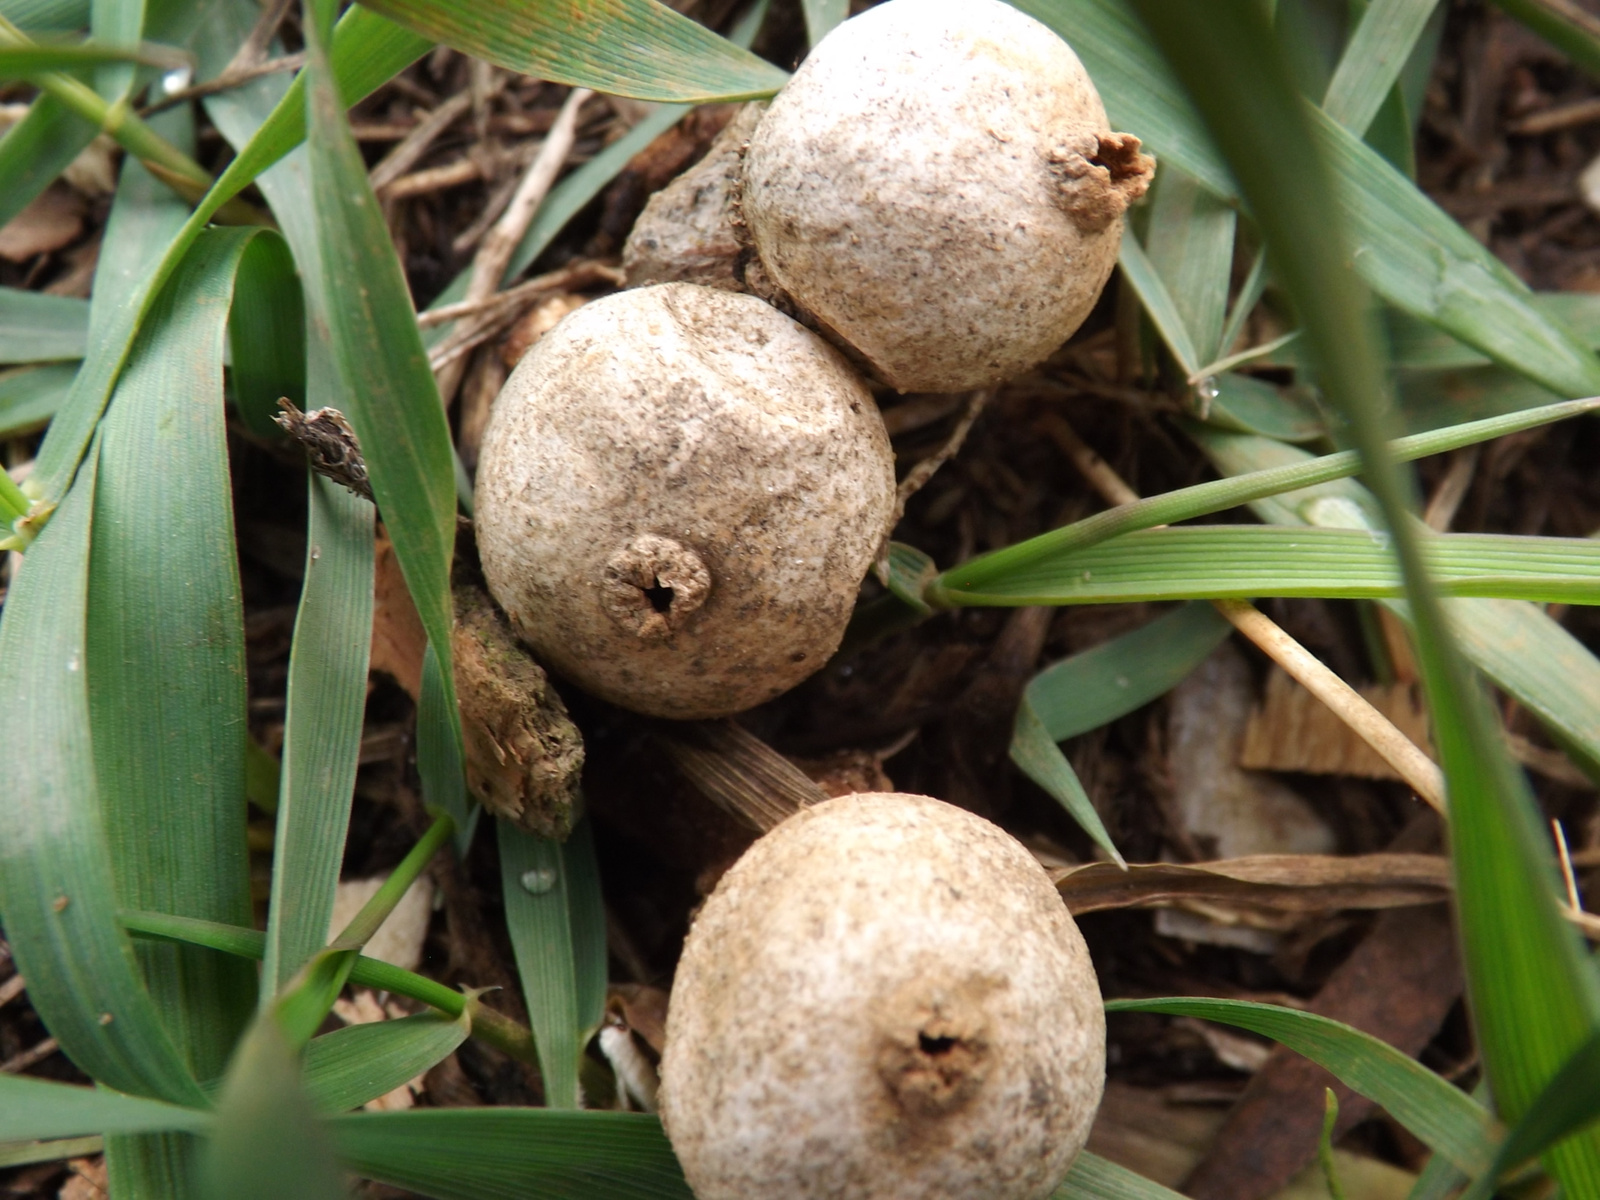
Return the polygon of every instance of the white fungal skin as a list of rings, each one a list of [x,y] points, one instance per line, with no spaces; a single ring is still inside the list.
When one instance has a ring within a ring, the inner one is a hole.
[[[483,444],[476,490],[476,532],[487,584],[517,631],[546,664],[607,700],[653,716],[702,719],[735,713],[778,695],[819,669],[840,642],[864,575],[888,532],[895,492],[892,451],[869,390],[837,352],[808,330],[753,297],[682,283],[626,291],[592,302],[565,318],[525,355],[496,400]]]
[[[902,391],[956,391],[985,386],[1013,377],[1051,354],[1088,316],[1116,261],[1125,207],[1145,191],[1154,165],[1130,135],[1111,133],[1101,99],[1074,52],[1048,28],[1000,0],[890,0],[840,25],[818,44],[764,115],[745,153],[740,213],[770,282],[820,329],[854,348],[886,382]]]
[[[697,1200],[842,1200],[1016,1200],[1049,1196],[1086,1140],[1104,1084],[1105,1026],[1098,985],[1084,941],[1037,860],[1003,830],[969,813],[928,797],[874,793],[837,798],[800,812],[757,842],[722,879],[692,926],[672,989],[659,1100],[666,1129]]]

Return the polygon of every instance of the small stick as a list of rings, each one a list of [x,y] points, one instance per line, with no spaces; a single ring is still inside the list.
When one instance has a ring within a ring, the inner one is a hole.
[[[568,96],[543,144],[502,216],[483,238],[477,253],[464,300],[481,300],[498,290],[505,272],[518,245],[575,144],[580,108],[594,94],[588,89],[576,88]],[[442,402],[448,407],[460,382],[463,366],[459,358],[435,369]]]
[[[517,308],[542,293],[605,281],[620,287],[625,281],[625,274],[619,269],[600,262],[585,260],[552,271],[500,292],[475,300],[465,300],[426,311],[417,315],[419,328],[429,328],[507,308]]]
[[[1372,705],[1251,603],[1238,600],[1213,600],[1213,604],[1226,619],[1345,722],[1401,775],[1419,796],[1440,812],[1445,812],[1445,784],[1440,768]],[[1126,504],[1139,499],[1138,494],[1082,439],[1064,418],[1052,413],[1041,420],[1040,427],[1060,446],[1087,481],[1111,504]]]
[[[21,994],[26,990],[26,980],[22,975],[18,974],[9,979],[4,984],[0,984],[0,1007],[4,1006]]]
[[[60,1046],[54,1037],[50,1037],[0,1063],[0,1074],[16,1074],[22,1072],[55,1053]]]
[[[945,441],[934,454],[917,462],[898,485],[893,515],[888,527],[892,530],[903,516],[909,499],[924,486],[943,465],[959,451],[976,420],[994,394],[993,389],[978,389],[967,395],[964,411]],[[879,580],[888,583],[890,538],[885,536],[874,568]]]
[[[415,126],[369,172],[369,182],[375,191],[380,191],[392,184],[408,171],[421,157],[438,137],[471,106],[472,98],[469,92],[463,91],[445,100]]]
[[[1551,824],[1556,843],[1561,870],[1566,888],[1569,905],[1574,910],[1581,911],[1581,905],[1571,857],[1563,826],[1559,820],[1552,819]]]
[[[298,52],[223,73],[210,80],[170,93],[160,100],[139,110],[140,117],[148,117],[170,109],[180,104],[237,88],[257,79],[276,74],[298,71],[304,66],[305,52]]]

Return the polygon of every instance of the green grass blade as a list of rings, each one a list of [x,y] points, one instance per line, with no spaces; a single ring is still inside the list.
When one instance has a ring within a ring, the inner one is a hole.
[[[240,152],[174,238],[165,243],[157,261],[137,277],[137,286],[91,343],[91,350],[39,453],[34,477],[46,496],[54,500],[64,493],[87,446],[150,303],[217,211],[305,138],[304,91],[298,80],[246,148]],[[341,94],[348,104],[357,101],[427,51],[429,43],[374,14],[356,7],[341,21],[334,38],[333,57]]]
[[[538,838],[502,820],[497,826],[507,920],[540,1061],[548,1107],[556,1109],[579,1108],[578,1066],[584,1045],[601,1018],[605,985],[604,921],[591,837],[586,824],[581,822],[566,845]]]
[[[360,438],[373,491],[420,618],[439,663],[449,722],[459,744],[450,639],[453,620],[448,577],[455,536],[455,489],[449,429],[417,327],[403,270],[368,180],[365,163],[347,123],[325,48],[333,7],[322,3],[308,23],[309,143],[313,192],[319,197],[316,220],[321,271],[310,285],[320,296],[313,308],[327,316],[335,367],[345,396],[345,411]]]
[[[1175,299],[1157,269],[1134,236],[1124,236],[1117,260],[1123,276],[1134,289],[1143,307],[1186,376],[1192,377],[1202,362],[1210,357],[1202,358]]]
[[[300,1080],[300,1063],[274,1021],[265,1017],[254,1022],[231,1064],[219,1102],[215,1123],[203,1158],[202,1181],[196,1194],[209,1200],[340,1200],[347,1195],[327,1135]]]
[[[31,32],[44,31],[76,31],[85,27],[89,22],[90,0],[5,0],[0,5],[0,13],[24,30]]]
[[[1027,684],[1019,707],[1009,751],[1012,761],[1067,809],[1091,837],[1119,864],[1123,862],[1058,742],[1103,725],[1151,701],[1175,686],[1226,637],[1230,627],[1209,604],[1193,603],[1176,610],[1139,629],[1046,668]]]
[[[262,998],[273,996],[326,943],[352,800],[365,707],[373,603],[374,519],[372,504],[312,471],[308,476],[309,504],[308,553],[289,666],[288,696],[265,961],[261,980]]]
[[[26,79],[43,71],[78,70],[103,64],[139,64],[170,69],[188,64],[187,56],[171,48],[152,44],[106,44],[95,40],[67,44],[44,44],[28,46],[0,46],[0,79]]]
[[[76,1066],[111,1088],[199,1107],[207,1101],[162,1025],[139,976],[132,951],[117,925],[111,858],[100,814],[89,734],[89,712],[83,672],[90,531],[96,475],[92,458],[48,527],[31,548],[11,586],[0,622],[0,726],[14,745],[28,748],[9,764],[6,803],[0,805],[0,915],[20,970],[29,978],[30,1002]]]
[[[1065,1180],[1052,1194],[1051,1200],[1181,1200],[1178,1194],[1127,1169],[1085,1150],[1080,1152],[1074,1160]]]
[[[444,677],[431,642],[425,650],[417,720],[417,764],[425,802],[431,809],[447,813],[455,823],[457,853],[464,857],[471,843],[480,811],[466,791],[462,756],[458,738],[454,704],[444,687]]]
[[[1600,1033],[1581,1046],[1535,1099],[1498,1149],[1494,1162],[1469,1195],[1474,1200],[1487,1200],[1493,1191],[1492,1182],[1509,1170],[1537,1157],[1561,1141],[1600,1119]]]
[[[146,0],[90,0],[90,35],[103,43],[129,45],[136,43],[145,34]],[[95,90],[106,100],[115,102],[125,99],[134,84],[135,72],[131,65],[118,64],[103,67],[93,73]]]
[[[1374,0],[1368,6],[1341,57],[1323,99],[1323,108],[1328,116],[1358,136],[1364,134],[1397,81],[1439,0]]]
[[[306,1047],[304,1066],[304,1088],[318,1112],[335,1113],[352,1109],[394,1090],[424,1072],[453,1052],[469,1034],[469,1023],[464,1014],[456,1019],[434,1013],[350,1026],[313,1039]]]
[[[85,352],[88,327],[88,305],[84,300],[10,288],[0,288],[0,363],[25,363],[81,359]]]
[[[1141,531],[1013,571],[982,586],[935,585],[928,597],[941,606],[1064,604],[1286,596],[1371,599],[1402,596],[1406,588],[1390,542],[1385,534],[1349,529],[1260,526],[1185,526]],[[1459,534],[1431,536],[1423,544],[1422,555],[1442,594],[1585,604],[1600,604],[1600,544],[1591,539],[1527,538],[1508,535]]]
[[[848,0],[801,0],[809,45],[814,46],[834,28],[849,17],[849,5]]]
[[[489,1109],[420,1109],[397,1113],[347,1114],[328,1121],[336,1145],[345,1161],[361,1175],[442,1200],[524,1200],[529,1196],[568,1196],[596,1200],[690,1200],[691,1194],[657,1118],[641,1114],[501,1107]]]
[[[105,1140],[97,1134],[88,1136],[37,1141],[0,1143],[0,1168],[63,1160],[93,1155],[102,1152]]]
[[[77,364],[52,364],[0,373],[0,437],[9,438],[34,432],[46,425],[63,402],[77,372]]]
[[[44,191],[94,138],[98,132],[94,124],[74,114],[51,95],[39,95],[23,119],[12,125],[0,139],[0,214],[0,225],[6,224]]]
[[[1416,1137],[1461,1168],[1475,1174],[1487,1166],[1498,1129],[1491,1115],[1467,1094],[1400,1051],[1366,1033],[1325,1017],[1272,1005],[1244,1001],[1186,998],[1108,1001],[1107,1012],[1138,1011],[1197,1017],[1245,1028],[1279,1042],[1324,1067],[1353,1090],[1377,1102]]]
[[[1229,198],[1237,194],[1237,186],[1212,137],[1133,11],[1123,0],[1010,0],[1014,6],[1044,22],[1073,47],[1102,95],[1113,128],[1135,133],[1160,161],[1176,165],[1220,197]]]
[[[1126,533],[1210,515],[1245,503],[1255,504],[1262,520],[1277,524],[1310,523],[1302,508],[1316,494],[1305,490],[1355,475],[1360,469],[1360,457],[1354,450],[1319,457],[1265,438],[1243,436],[1194,425],[1193,434],[1227,477],[1122,505],[1001,550],[978,557],[939,576],[939,585],[957,590],[986,587],[1021,570]],[[1398,439],[1389,445],[1397,461],[1408,461],[1502,436],[1517,430],[1600,410],[1600,398],[1559,403]],[[1293,502],[1259,504],[1270,497],[1304,490]],[[1340,498],[1367,496],[1357,485],[1338,491]]]
[[[121,904],[241,925],[251,919],[243,808],[245,708],[243,626],[234,543],[223,400],[222,357],[234,273],[252,232],[233,230],[206,234],[157,303],[115,395],[103,428],[89,583],[87,677],[96,773],[118,785],[101,793]],[[252,1008],[254,973],[212,954],[145,947],[140,952],[149,987],[200,1078],[219,1076]]]
[[[363,0],[366,6],[432,41],[439,42],[511,70],[554,81],[647,100],[687,102],[745,99],[768,95],[783,87],[787,74],[654,0],[585,0],[581,3],[551,0],[483,0],[470,6],[443,0]]]
[[[1527,784],[1505,751],[1486,697],[1457,654],[1438,599],[1429,585],[1429,565],[1407,510],[1414,492],[1389,458],[1383,439],[1385,383],[1361,288],[1350,268],[1327,170],[1318,151],[1353,139],[1318,113],[1309,114],[1338,136],[1313,139],[1262,11],[1248,0],[1193,7],[1135,0],[1231,162],[1274,257],[1275,271],[1296,306],[1324,395],[1348,417],[1404,572],[1437,748],[1449,785],[1451,852],[1470,1008],[1497,1105],[1505,1119],[1515,1122],[1573,1052],[1600,1028],[1600,977],[1574,930],[1560,916],[1552,846]],[[1546,1160],[1564,1191],[1574,1196],[1600,1194],[1600,1139],[1590,1132],[1553,1149]],[[1448,328],[1473,326],[1481,298],[1504,290],[1483,285],[1490,275],[1453,278],[1446,268],[1435,275],[1444,293],[1433,298]],[[1600,363],[1580,346],[1571,363],[1585,393]],[[1504,304],[1494,304],[1497,321],[1516,326]],[[1553,375],[1565,374],[1557,346],[1550,361]]]
[[[1237,216],[1234,210],[1181,172],[1170,167],[1159,173],[1147,217],[1145,247],[1150,263],[1166,284],[1195,360],[1186,370],[1190,377],[1228,350],[1221,341],[1229,294]],[[1124,246],[1134,240],[1125,236]]]
[[[214,1120],[211,1113],[100,1088],[84,1087],[0,1073],[0,1128],[4,1128],[8,1139],[50,1139],[86,1134],[137,1133],[173,1130],[206,1131]]]

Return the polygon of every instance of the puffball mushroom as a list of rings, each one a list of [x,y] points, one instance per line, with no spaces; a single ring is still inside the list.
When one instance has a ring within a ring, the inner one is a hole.
[[[1085,1141],[1103,1089],[1105,1030],[1099,987],[1082,937],[1042,868],[1019,843],[991,823],[940,801],[913,795],[873,793],[841,797],[803,810],[763,837],[724,876],[691,927],[672,990],[661,1070],[660,1115],[697,1200],[747,1200],[758,1195],[794,1200],[1019,1200],[1050,1195]]]
[[[1132,135],[1111,132],[1100,97],[1074,52],[1047,27],[1000,0],[889,0],[838,26],[816,46],[764,115],[747,145],[739,209],[774,295],[863,357],[886,382],[902,391],[963,391],[1008,379],[1047,357],[1084,321],[1118,258],[1123,211],[1147,189],[1154,164]]]
[[[648,715],[705,719],[741,711],[783,692],[820,668],[841,640],[862,579],[887,534],[896,501],[892,451],[870,391],[835,349],[754,297],[679,282],[617,293],[579,308],[541,338],[520,362],[494,403],[476,478],[476,533],[488,587],[520,635],[549,666],[605,699]]]

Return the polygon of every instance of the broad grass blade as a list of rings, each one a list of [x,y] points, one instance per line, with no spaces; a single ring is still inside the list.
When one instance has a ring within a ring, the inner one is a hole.
[[[373,604],[374,520],[372,504],[318,474],[308,472],[308,553],[289,666],[288,699],[279,793],[266,955],[261,981],[263,1000],[275,995],[326,942],[352,800],[365,706]]]
[[[1364,134],[1397,81],[1439,0],[1374,0],[1367,7],[1338,64],[1321,103],[1328,116],[1358,136]]]
[[[743,99],[769,95],[784,85],[787,74],[654,0],[586,0],[578,4],[545,0],[484,0],[468,6],[444,0],[367,0],[367,6],[422,36],[506,68],[558,82],[646,100],[692,102]]]
[[[1121,244],[1118,261],[1123,276],[1135,290],[1143,307],[1186,376],[1193,376],[1203,361],[1209,361],[1210,356],[1202,357],[1174,297],[1164,280],[1135,237],[1125,236]]]
[[[104,426],[89,581],[87,676],[96,771],[118,785],[101,796],[121,904],[232,924],[248,924],[251,916],[243,809],[245,705],[243,629],[234,545],[223,401],[223,352],[229,299],[241,253],[256,232],[235,230],[207,233],[161,297],[121,380]],[[248,1017],[254,990],[253,972],[209,954],[141,948],[149,986],[200,1078],[219,1076]]]
[[[506,916],[538,1052],[548,1107],[555,1109],[579,1108],[578,1065],[584,1046],[602,1017],[606,976],[603,910],[589,824],[581,821],[565,845],[536,837],[500,820],[498,830]]]
[[[6,0],[0,9],[8,19],[26,32],[67,32],[81,30],[89,22],[90,0]]]
[[[350,1110],[406,1084],[452,1053],[469,1034],[469,1023],[464,1013],[454,1020],[441,1014],[427,1014],[350,1026],[313,1039],[306,1047],[304,1062],[304,1089],[318,1112],[335,1113]]]
[[[343,1159],[362,1176],[444,1200],[524,1200],[529,1196],[580,1196],[588,1200],[691,1200],[691,1194],[657,1118],[641,1114],[502,1107],[485,1109],[420,1109],[397,1113],[347,1114],[328,1121],[334,1141]]]
[[[84,300],[10,288],[0,288],[0,363],[26,363],[82,359],[87,341],[89,306]]]
[[[211,1200],[342,1200],[346,1195],[340,1169],[300,1078],[300,1062],[274,1021],[265,1014],[251,1026],[231,1064],[218,1105],[215,1125],[206,1147],[199,1196]]]
[[[12,744],[26,749],[9,766],[7,803],[0,805],[0,914],[19,969],[29,978],[30,1002],[76,1066],[115,1090],[204,1108],[208,1102],[157,1015],[118,923],[111,857],[101,816],[89,736],[89,710],[84,678],[88,566],[96,474],[91,457],[74,488],[26,556],[10,588],[0,624],[0,722]]]
[[[1499,1147],[1492,1166],[1468,1194],[1471,1200],[1487,1200],[1493,1191],[1493,1181],[1506,1171],[1542,1154],[1552,1146],[1600,1118],[1600,1035],[1596,1035],[1580,1048],[1533,1102]]]
[[[108,45],[133,45],[144,35],[146,0],[90,0],[90,32],[92,37]],[[104,98],[113,102],[125,99],[135,80],[135,71],[130,64],[103,66],[94,72],[94,88]]]
[[[14,437],[34,432],[45,427],[63,402],[71,387],[77,371],[76,364],[51,364],[0,373],[0,437]]]
[[[1477,1173],[1487,1166],[1498,1129],[1492,1116],[1467,1094],[1401,1052],[1370,1035],[1326,1017],[1273,1005],[1244,1001],[1189,998],[1108,1001],[1107,1012],[1136,1011],[1191,1016],[1231,1024],[1270,1037],[1323,1066],[1353,1090],[1376,1101],[1416,1137],[1466,1171]]]
[[[231,379],[235,405],[243,421],[257,434],[277,438],[282,432],[271,418],[279,414],[277,400],[287,398],[302,408],[307,407],[306,316],[295,260],[285,239],[256,237],[247,249],[235,285],[228,332],[231,357]]]
[[[1256,215],[1279,277],[1298,309],[1323,393],[1348,416],[1405,575],[1435,740],[1449,785],[1451,850],[1468,991],[1478,1042],[1501,1115],[1515,1123],[1574,1051],[1600,1029],[1600,978],[1574,930],[1560,916],[1552,846],[1527,785],[1502,746],[1487,699],[1455,649],[1407,510],[1415,496],[1383,445],[1385,381],[1361,290],[1351,271],[1322,155],[1354,139],[1316,112],[1325,136],[1313,139],[1261,10],[1246,0],[1195,8],[1150,0],[1135,2],[1231,162]],[[1565,1192],[1574,1196],[1600,1194],[1600,1139],[1592,1131],[1554,1148],[1545,1160]],[[1474,273],[1463,279],[1436,262],[1435,306],[1454,333],[1473,325],[1485,296],[1504,293]],[[1570,360],[1584,393],[1600,364],[1581,344]],[[1493,304],[1502,329],[1519,325],[1513,309]],[[1554,346],[1548,364],[1560,375],[1565,358]]]
[[[179,1130],[202,1132],[210,1127],[214,1116],[209,1112],[102,1089],[69,1085],[40,1079],[4,1074],[0,1076],[0,1128],[4,1128],[8,1139],[49,1139],[92,1133],[140,1133]]]

